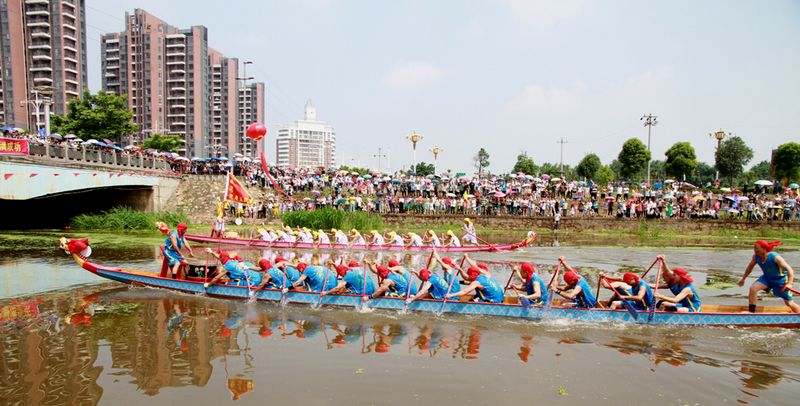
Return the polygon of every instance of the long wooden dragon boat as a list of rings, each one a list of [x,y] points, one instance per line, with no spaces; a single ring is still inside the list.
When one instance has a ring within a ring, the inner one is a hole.
[[[229,245],[236,245],[263,248],[317,249],[336,250],[359,250],[382,251],[429,251],[434,247],[430,246],[407,247],[387,244],[380,245],[336,244],[333,243],[329,244],[278,242],[271,242],[258,239],[226,238],[209,237],[205,236],[187,234],[183,237],[189,241],[203,243]],[[511,251],[528,245],[533,239],[527,238],[519,242],[511,244],[492,244],[452,247],[445,246],[436,248],[438,252],[490,252]]]
[[[636,319],[625,310],[593,309],[577,309],[554,304],[551,308],[523,306],[513,297],[507,297],[505,303],[483,303],[464,301],[445,302],[434,300],[417,300],[408,305],[408,311],[493,316],[538,320],[549,319],[566,319],[584,322],[619,322],[662,325],[788,327],[800,328],[800,314],[790,313],[786,307],[760,307],[757,313],[746,312],[746,306],[715,305],[703,304],[704,311],[696,313],[655,312],[651,320],[645,310]],[[207,279],[190,277],[187,281],[161,277],[155,273],[103,266],[89,261],[83,254],[72,253],[74,260],[84,269],[101,277],[131,285],[152,287],[193,294],[203,294],[213,297],[248,300],[249,292],[247,287],[228,285],[214,285],[204,288]],[[362,306],[361,296],[350,294],[330,294],[320,298],[319,293],[304,291],[291,291],[283,295],[280,290],[266,288],[256,295],[257,300],[331,307],[356,308]],[[368,301],[366,305],[371,309],[402,310],[406,307],[403,298],[379,298]]]

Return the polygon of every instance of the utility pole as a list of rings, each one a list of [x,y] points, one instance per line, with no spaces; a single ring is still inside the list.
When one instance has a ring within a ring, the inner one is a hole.
[[[20,102],[21,105],[29,104],[33,106],[35,118],[35,124],[37,136],[40,136],[40,130],[42,126],[42,123],[40,118],[42,109],[44,109],[44,122],[45,136],[50,135],[50,105],[53,101],[48,97],[41,98],[39,94],[46,94],[50,93],[46,87],[41,90],[37,89],[32,90],[33,99],[27,99]]]
[[[560,156],[560,174],[563,178],[563,172],[564,174],[563,167],[563,160],[564,144],[569,143],[562,137],[557,143],[561,144],[560,151],[561,151]]]
[[[649,154],[651,151],[650,147],[651,141],[651,134],[652,126],[657,125],[657,116],[653,116],[652,114],[648,113],[647,115],[643,115],[640,119],[645,127],[648,127],[648,140],[647,147]],[[651,184],[651,161],[649,158],[647,165],[647,182],[649,188]]]
[[[386,155],[381,153],[382,152],[382,148],[380,146],[378,149],[378,154],[372,156],[378,159],[378,172],[381,172],[381,159],[386,157]]]

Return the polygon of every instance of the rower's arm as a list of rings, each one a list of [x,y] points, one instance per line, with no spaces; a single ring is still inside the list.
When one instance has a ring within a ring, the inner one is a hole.
[[[297,288],[297,287],[302,285],[303,282],[307,279],[307,275],[303,273],[298,279],[297,281],[292,284],[291,285],[292,288]]]
[[[668,297],[661,296],[662,299],[669,302],[674,303],[678,303],[690,296],[693,296],[693,293],[691,289],[687,287],[682,290],[679,294],[672,298]]]
[[[464,256],[464,257],[469,265],[477,268],[478,266],[477,262],[472,259],[469,255],[465,253]]]
[[[523,297],[533,300],[539,299],[542,295],[542,289],[539,282],[535,282],[533,283],[534,293],[533,293],[529,295],[520,295]],[[524,289],[519,289],[522,290]]]
[[[432,285],[429,281],[425,281],[419,290],[417,294],[410,297],[408,301],[411,302],[420,298],[426,295]]]
[[[447,294],[445,297],[449,298],[462,296],[463,295],[469,294],[475,291],[475,289],[482,286],[479,282],[475,281],[468,285],[457,292]]]
[[[184,246],[189,252],[190,257],[194,257],[194,254],[192,249],[189,243],[185,238],[184,241]]]
[[[391,280],[387,278],[382,282],[378,288],[374,291],[372,295],[369,296],[372,298],[376,298],[380,296],[389,289],[390,286],[394,284],[395,283]]]
[[[579,294],[582,292],[582,288],[579,286],[575,286],[575,287],[568,291],[557,290],[556,293],[567,299],[573,299]]]
[[[223,268],[218,268],[217,273],[217,274],[209,283],[208,281],[208,285],[212,285],[215,284],[223,277],[229,272]]]
[[[786,271],[787,275],[787,279],[786,286],[791,287],[793,283],[794,275],[794,271],[792,267],[788,264],[782,256],[777,256],[775,259],[776,264],[782,269]]]
[[[323,296],[333,293],[338,293],[344,289],[346,285],[346,281],[338,281],[337,286],[327,291],[324,291],[320,292],[320,295]]]

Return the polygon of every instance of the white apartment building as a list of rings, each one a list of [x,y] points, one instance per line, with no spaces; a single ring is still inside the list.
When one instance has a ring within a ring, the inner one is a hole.
[[[316,109],[311,100],[308,100],[305,106],[305,116],[303,120],[298,120],[291,124],[283,125],[279,128],[276,140],[276,166],[280,168],[305,168],[332,167],[336,165],[336,138],[334,129],[325,122],[316,120]]]

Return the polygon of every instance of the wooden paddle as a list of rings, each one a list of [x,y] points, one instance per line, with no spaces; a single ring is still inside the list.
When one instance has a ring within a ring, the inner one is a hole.
[[[555,290],[551,288],[554,282],[556,281],[561,269],[561,264],[560,260],[556,267],[556,269],[548,285],[547,289],[549,293],[547,301],[545,308],[548,310],[552,308],[552,303],[555,292]]]
[[[410,296],[413,272],[412,273],[409,269],[409,278],[407,282],[407,291],[405,297],[403,312],[407,312],[408,308],[408,300]],[[431,253],[427,262],[426,269],[430,268],[431,264],[431,262],[433,259],[433,251],[431,251]]]
[[[441,315],[444,309],[447,302],[447,294],[449,294],[452,289],[453,283],[458,277],[458,270],[453,268],[452,271],[451,280],[448,286],[448,288],[442,301],[442,304],[437,314]],[[462,257],[462,259],[460,263],[459,268],[463,266],[466,257]]]
[[[481,238],[476,235],[476,239],[481,242],[485,244],[490,246],[491,250],[492,251],[494,252],[499,251],[494,245],[485,240]]]
[[[662,274],[662,266],[659,266],[659,270],[658,270],[653,291],[653,295],[654,297],[653,302],[649,310],[648,317],[648,322],[652,322],[656,310],[657,304],[656,295],[657,297],[657,292],[659,288],[660,279]],[[656,258],[656,262],[660,262],[660,258]]]
[[[638,313],[631,303],[629,301],[621,299],[621,296],[624,296],[623,292],[619,291],[617,287],[612,286],[611,289],[620,297],[619,301],[620,299],[621,304],[634,320],[638,320]],[[599,287],[603,278],[598,282],[598,296],[596,296],[596,303],[600,306],[599,295]]]
[[[641,277],[643,279],[649,272],[658,261],[659,263],[659,259],[657,257],[654,261],[646,271]]]
[[[323,266],[324,272],[323,284],[321,288],[321,291],[318,299],[317,306],[317,307],[321,307],[322,301],[324,297],[321,293],[323,291],[325,291],[325,287],[326,288],[328,275],[330,271],[328,268]]]

